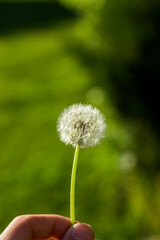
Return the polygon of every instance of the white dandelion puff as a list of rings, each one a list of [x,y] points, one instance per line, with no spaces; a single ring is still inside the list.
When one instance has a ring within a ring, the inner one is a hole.
[[[67,144],[71,144],[75,148],[78,144],[80,148],[86,148],[94,146],[98,144],[99,144],[100,140],[104,138],[106,132],[107,126],[105,122],[105,118],[104,116],[97,108],[90,105],[78,104],[74,104],[68,108],[63,111],[58,120],[58,124],[57,128],[60,136],[61,141]]]

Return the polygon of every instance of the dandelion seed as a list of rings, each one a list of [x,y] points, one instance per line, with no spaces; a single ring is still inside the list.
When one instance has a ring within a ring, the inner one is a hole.
[[[74,104],[68,108],[64,110],[64,111],[60,116],[58,120],[58,130],[60,137],[61,141],[67,144],[69,144],[75,147],[78,145],[82,148],[86,148],[94,146],[98,144],[99,144],[100,140],[104,138],[105,137],[106,127],[105,118],[103,114],[96,108],[89,105],[78,104]]]

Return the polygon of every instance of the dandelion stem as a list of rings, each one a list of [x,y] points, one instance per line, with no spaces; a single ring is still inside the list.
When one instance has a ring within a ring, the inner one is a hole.
[[[75,186],[76,174],[77,164],[79,152],[79,145],[77,145],[75,149],[74,158],[72,168],[71,180],[70,193],[70,212],[71,224],[72,226],[75,222]]]

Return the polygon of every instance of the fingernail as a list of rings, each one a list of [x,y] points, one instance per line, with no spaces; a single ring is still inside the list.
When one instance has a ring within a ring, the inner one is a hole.
[[[73,238],[73,240],[94,240],[94,234],[92,229],[90,225],[83,223],[76,223],[72,228],[71,234]]]

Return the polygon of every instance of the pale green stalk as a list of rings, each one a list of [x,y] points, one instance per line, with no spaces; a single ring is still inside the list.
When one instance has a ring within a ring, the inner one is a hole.
[[[77,145],[75,149],[75,151],[73,163],[72,170],[71,179],[70,194],[70,212],[71,224],[72,226],[75,222],[75,186],[76,174],[77,164],[79,152],[79,145]]]

